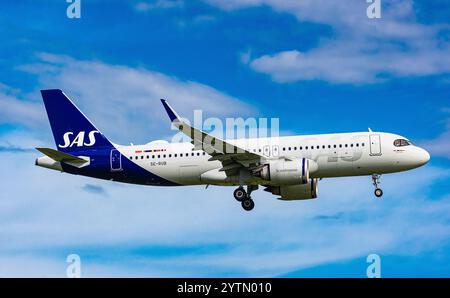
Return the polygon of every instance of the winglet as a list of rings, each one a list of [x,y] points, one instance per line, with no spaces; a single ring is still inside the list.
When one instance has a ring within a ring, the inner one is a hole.
[[[160,99],[171,121],[172,122],[180,118],[179,117],[177,114],[170,106],[165,99]]]

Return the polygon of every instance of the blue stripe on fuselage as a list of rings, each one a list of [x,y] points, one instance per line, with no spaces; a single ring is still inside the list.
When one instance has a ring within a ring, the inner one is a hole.
[[[101,179],[117,181],[126,183],[147,185],[170,186],[177,186],[178,184],[165,179],[150,172],[136,164],[124,156],[121,157],[122,167],[122,171],[111,171],[110,157],[111,151],[108,147],[104,149],[86,150],[82,151],[72,152],[71,154],[78,156],[86,156],[90,157],[90,165],[82,168],[78,168],[67,164],[62,163],[62,167],[65,172],[73,174],[86,176]]]

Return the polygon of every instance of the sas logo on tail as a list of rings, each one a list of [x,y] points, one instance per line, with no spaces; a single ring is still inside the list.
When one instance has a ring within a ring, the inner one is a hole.
[[[58,144],[58,147],[63,148],[71,147],[75,145],[78,147],[87,146],[92,146],[94,145],[96,141],[95,136],[96,133],[99,133],[99,131],[90,131],[88,134],[88,141],[86,144],[85,139],[85,131],[80,131],[72,141],[71,140],[71,136],[75,135],[74,134],[73,132],[67,132],[63,135],[64,145]]]

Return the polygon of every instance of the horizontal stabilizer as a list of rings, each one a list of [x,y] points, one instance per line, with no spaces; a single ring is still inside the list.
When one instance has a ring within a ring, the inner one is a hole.
[[[84,166],[89,165],[90,161],[89,157],[80,156],[76,156],[66,153],[49,148],[45,148],[37,147],[36,149],[42,153],[56,161],[65,163],[79,168]]]

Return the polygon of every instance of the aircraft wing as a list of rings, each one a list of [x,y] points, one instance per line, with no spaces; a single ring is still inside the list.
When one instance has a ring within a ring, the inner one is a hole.
[[[174,126],[186,135],[191,138],[191,142],[196,150],[203,150],[212,156],[209,160],[217,160],[221,161],[223,166],[219,171],[225,171],[227,175],[233,175],[239,168],[244,167],[248,168],[258,163],[262,157],[262,156],[244,149],[231,143],[211,135],[191,126],[188,122],[183,120],[167,102],[165,99],[160,99],[171,121]]]
[[[86,166],[90,163],[90,159],[87,157],[80,157],[76,156],[56,150],[49,148],[45,148],[37,147],[36,149],[47,156],[54,160],[59,162],[63,162],[73,166],[80,167]]]

